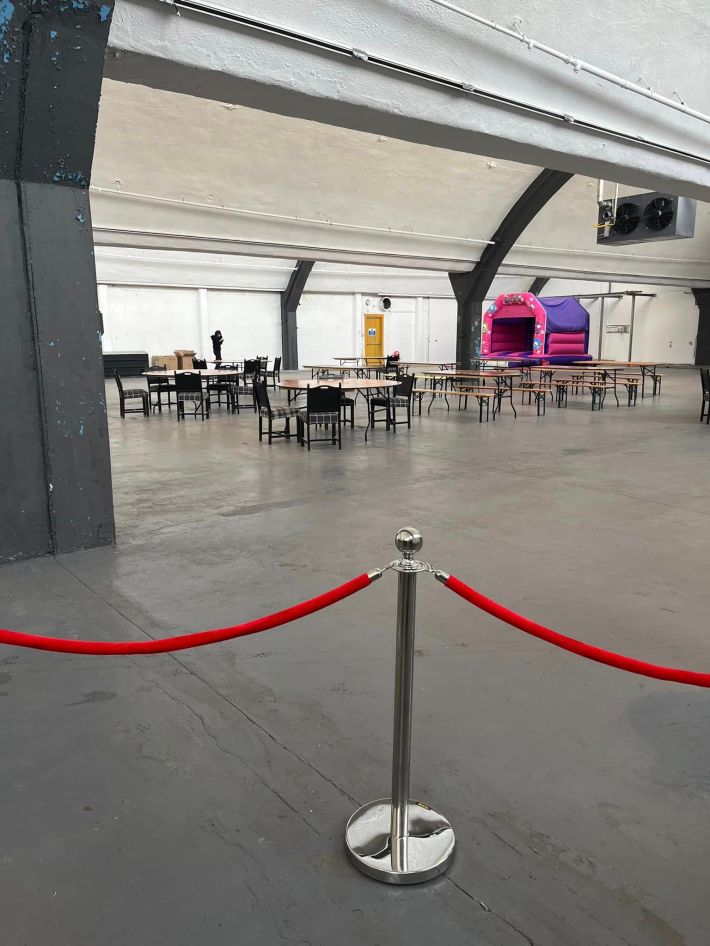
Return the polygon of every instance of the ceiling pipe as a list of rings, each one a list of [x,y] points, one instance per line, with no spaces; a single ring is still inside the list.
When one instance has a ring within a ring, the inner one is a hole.
[[[703,122],[710,124],[710,115],[691,108],[681,101],[662,96],[651,89],[629,81],[621,77],[531,38],[520,31],[508,28],[462,8],[445,0],[428,0],[431,2],[525,44],[531,50],[536,49],[573,67],[575,73],[585,72],[633,93],[637,94]]]

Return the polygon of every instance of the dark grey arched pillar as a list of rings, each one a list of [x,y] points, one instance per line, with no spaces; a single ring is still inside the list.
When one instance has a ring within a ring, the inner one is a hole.
[[[533,181],[507,214],[483,252],[479,261],[470,273],[449,273],[450,280],[458,303],[457,328],[457,361],[464,367],[472,366],[478,359],[480,352],[481,319],[484,299],[503,261],[515,242],[545,204],[573,175],[568,172],[545,169]]]
[[[537,295],[541,292],[549,280],[549,277],[542,277],[540,276],[535,279],[531,285],[529,290],[532,294]]]
[[[88,191],[105,52],[113,1],[16,0],[0,5],[0,284],[2,288],[2,313],[0,319],[0,376],[2,380],[2,466],[0,496],[0,562],[112,543],[115,537],[98,306]]]
[[[299,368],[297,318],[297,309],[308,278],[314,266],[314,261],[299,260],[292,273],[286,290],[281,293],[282,354],[284,368],[295,370]]]

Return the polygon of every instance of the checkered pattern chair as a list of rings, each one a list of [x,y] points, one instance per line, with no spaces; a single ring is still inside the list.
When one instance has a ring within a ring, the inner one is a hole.
[[[328,385],[308,388],[307,393],[307,405],[305,409],[300,411],[297,418],[298,438],[302,447],[307,444],[309,452],[313,442],[329,442],[338,445],[338,449],[342,449],[342,385],[334,386]],[[324,426],[327,432],[330,427],[330,434],[325,437],[312,437],[311,430],[314,426]]]
[[[411,429],[411,420],[413,393],[416,382],[416,377],[412,375],[401,375],[399,383],[393,390],[389,397],[385,395],[371,397],[369,402],[370,424],[373,428],[377,420],[377,413],[383,413],[387,431],[391,425],[396,433],[396,425],[405,421],[397,421],[397,409],[406,409],[407,425]]]
[[[240,409],[246,405],[240,405],[239,397],[247,398],[250,400],[253,411],[257,412],[257,403],[255,399],[254,392],[253,383],[248,383],[246,378],[243,378],[241,382],[231,383],[229,386],[229,393],[232,412],[240,413]]]
[[[264,380],[268,383],[271,379],[271,385],[275,390],[277,381],[281,381],[281,364],[282,360],[281,356],[277,356],[274,360],[273,367],[271,370],[264,370],[263,375]]]
[[[145,416],[150,416],[150,401],[148,391],[144,388],[124,388],[119,374],[118,370],[114,370],[114,374],[119,394],[120,417],[125,418],[126,413],[141,413]],[[126,402],[132,400],[138,400],[139,398],[141,402],[141,408],[126,408]]]
[[[710,424],[710,369],[701,367],[700,372],[702,391],[702,397],[700,421],[702,421],[707,415],[706,424]]]
[[[290,426],[291,417],[298,417],[302,409],[296,407],[284,406],[271,407],[265,382],[261,381],[255,381],[253,387],[253,397],[258,409],[259,422],[258,426],[260,443],[263,439],[263,423],[266,418],[268,422],[267,436],[269,445],[275,439],[290,439],[291,435]],[[273,432],[273,423],[274,419],[285,419],[285,425],[283,431]]]
[[[196,419],[199,410],[202,422],[210,417],[210,405],[208,392],[202,387],[202,377],[199,373],[184,371],[175,373],[177,409],[177,420],[185,419],[185,403],[191,403],[194,409],[193,414]]]

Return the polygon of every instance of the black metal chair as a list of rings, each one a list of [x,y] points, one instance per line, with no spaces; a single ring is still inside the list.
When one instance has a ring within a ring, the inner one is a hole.
[[[400,374],[399,357],[391,356],[386,356],[383,372],[384,376],[387,377],[399,378]]]
[[[254,380],[258,380],[261,378],[260,361],[258,358],[253,359],[245,359],[243,367],[244,384],[252,384]]]
[[[202,421],[209,419],[210,411],[209,394],[202,388],[202,376],[198,373],[183,371],[175,374],[177,409],[177,420],[185,419],[185,402],[191,402],[194,406],[194,417],[196,418],[199,409]]]
[[[240,397],[250,398],[253,411],[257,412],[257,404],[254,392],[254,382],[261,380],[259,372],[258,361],[255,359],[245,361],[241,381],[240,381],[238,372],[229,385],[230,400],[232,412],[240,413],[241,406],[239,400]]]
[[[342,417],[341,413],[342,397],[342,386],[322,386],[307,388],[307,406],[298,413],[297,422],[298,438],[301,446],[307,445],[310,452],[311,443],[318,442],[329,442],[333,444],[338,444],[338,449],[342,448]],[[311,436],[311,426],[322,426],[331,431],[329,436],[316,438]]]
[[[159,366],[153,365],[149,370],[152,372],[164,372],[166,377],[153,377],[147,376],[148,391],[151,406],[153,410],[158,409],[162,414],[163,400],[162,402],[163,395],[167,395],[167,406],[169,411],[172,406],[171,394],[175,393],[175,384],[173,379],[167,375],[167,369],[163,366]],[[152,398],[153,393],[157,395],[157,400],[153,403]]]
[[[260,377],[265,378],[267,373],[268,365],[268,356],[256,356],[256,361],[258,362],[259,370]]]
[[[233,385],[238,384],[239,378],[239,371],[236,364],[222,362],[217,367],[222,372],[232,372],[219,375],[207,375],[207,391],[211,406],[213,397],[216,397],[218,406],[221,406],[221,400],[223,395],[226,401],[227,407],[233,407],[232,390]]]
[[[207,370],[207,363],[205,359],[200,359],[193,357],[192,362],[193,369],[198,370]]]
[[[387,430],[392,426],[395,432],[398,421],[396,415],[397,407],[406,408],[407,416],[407,426],[411,429],[411,422],[413,391],[416,381],[416,377],[412,375],[401,375],[397,386],[390,395],[378,395],[371,397],[369,402],[370,426],[374,428],[377,421],[377,414],[386,413],[384,418]]]
[[[343,392],[341,397],[342,419],[343,424],[348,425],[348,410],[350,415],[349,419],[350,427],[354,429],[354,421],[355,397],[349,397]]]
[[[298,417],[302,409],[295,407],[272,407],[270,403],[265,382],[261,381],[255,381],[253,387],[254,399],[258,408],[259,419],[258,426],[260,443],[263,439],[263,422],[266,417],[268,421],[268,443],[271,444],[273,439],[291,439],[290,422],[292,417]],[[285,426],[283,431],[274,433],[273,428],[273,419],[285,419]]]
[[[710,424],[710,368],[701,368],[700,373],[702,389],[702,400],[700,422],[706,417],[706,424]]]
[[[264,367],[263,376],[264,380],[268,382],[271,378],[271,385],[275,390],[277,381],[281,381],[280,372],[282,359],[280,355],[274,359],[273,369],[267,371]]]
[[[145,416],[150,416],[150,402],[148,390],[144,388],[124,388],[118,370],[114,370],[114,374],[119,394],[120,417],[125,418],[126,413],[141,413]],[[139,408],[126,408],[126,402],[132,400],[140,400],[142,406]]]

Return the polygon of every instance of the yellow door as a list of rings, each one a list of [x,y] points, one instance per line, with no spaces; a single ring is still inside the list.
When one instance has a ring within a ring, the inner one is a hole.
[[[383,358],[384,347],[383,334],[384,315],[380,313],[376,314],[369,313],[364,315],[364,355],[367,360],[366,364],[376,363]],[[373,359],[372,363],[368,359]]]

